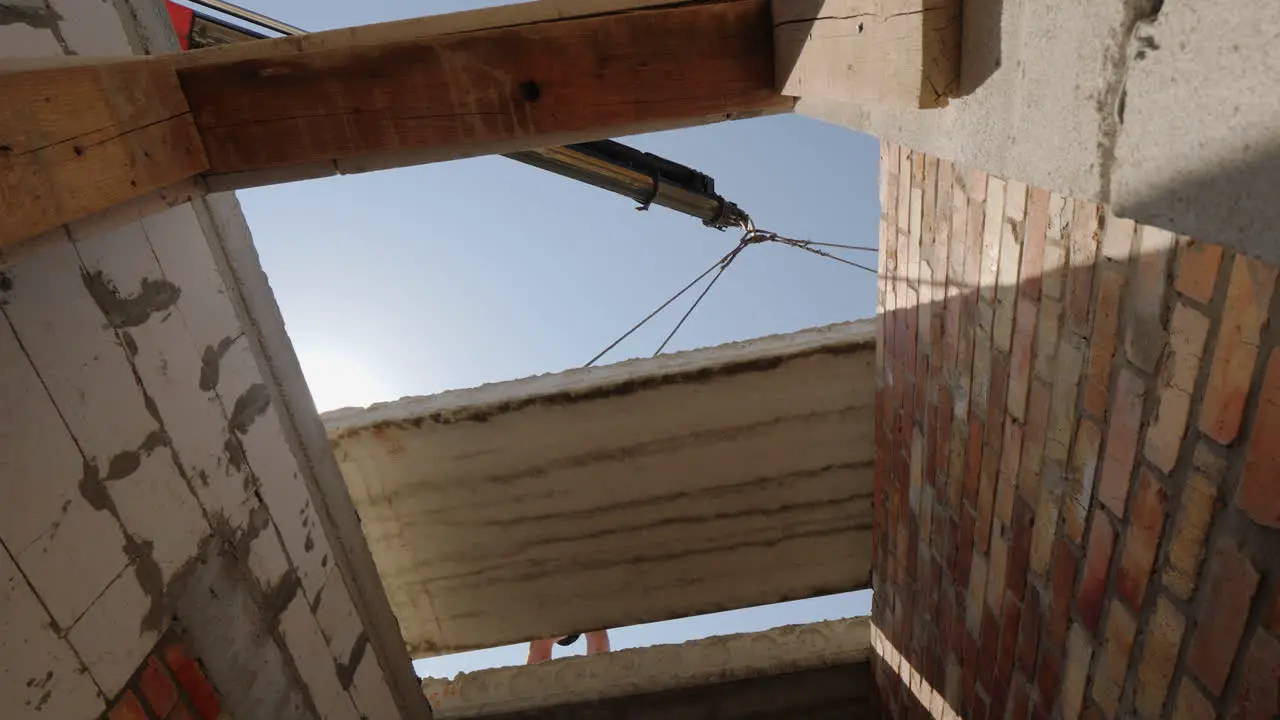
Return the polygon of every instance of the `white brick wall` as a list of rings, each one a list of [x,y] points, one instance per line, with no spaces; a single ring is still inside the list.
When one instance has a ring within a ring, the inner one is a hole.
[[[7,720],[92,717],[104,706],[98,690],[69,645],[49,626],[48,615],[7,554],[0,551],[0,646],[4,647],[0,666],[0,709]]]
[[[400,717],[374,653],[366,650],[346,692],[337,674],[364,631],[289,443],[283,413],[270,403],[265,376],[249,345],[235,296],[220,271],[220,247],[211,244],[191,204],[166,207],[190,191],[180,189],[75,224],[0,260],[0,707],[0,718],[96,718],[129,678],[163,631],[170,612],[160,599],[208,541],[248,547],[242,560],[264,593],[279,587],[293,569],[302,587],[279,621],[280,633],[323,718],[386,720]],[[0,64],[6,58],[77,54],[94,58],[134,53],[117,7],[149,0],[0,0],[0,6],[42,15],[37,22],[0,24]],[[221,223],[240,230],[244,221],[232,204],[232,216]]]

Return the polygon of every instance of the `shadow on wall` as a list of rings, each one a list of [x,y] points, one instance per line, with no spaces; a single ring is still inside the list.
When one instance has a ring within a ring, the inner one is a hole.
[[[1280,501],[1276,501],[1280,462],[1266,443],[1280,431],[1280,330],[1266,318],[1280,311],[1276,267],[1104,214],[1099,207],[923,158],[900,161],[891,145],[882,185],[880,360],[873,617],[884,638],[877,680],[890,717],[910,717],[923,705],[936,717],[1026,717],[1029,709],[1072,718],[1091,708],[1108,717],[1155,716],[1176,703],[1198,703],[1220,714],[1273,702],[1280,659]]]
[[[1120,168],[1113,180],[1112,195],[1118,212],[1142,222],[1165,227],[1178,227],[1180,231],[1206,237],[1219,233],[1237,249],[1272,263],[1280,264],[1280,203],[1276,201],[1276,188],[1280,187],[1280,142],[1259,150],[1239,137],[1234,142],[1243,144],[1230,154],[1240,161],[1228,164],[1221,159],[1222,148],[1211,150],[1204,145],[1217,146],[1222,138],[1204,138],[1204,144],[1185,148],[1180,155],[1159,164],[1144,165],[1141,157],[1128,168]],[[1131,151],[1140,156],[1148,154],[1140,147]],[[1151,157],[1159,158],[1164,154],[1152,152]],[[1183,172],[1177,165],[1192,169]],[[1152,178],[1168,178],[1163,183]]]
[[[1003,0],[964,0],[962,7],[962,24],[960,78],[955,97],[963,97],[973,93],[1002,66],[1002,26]]]

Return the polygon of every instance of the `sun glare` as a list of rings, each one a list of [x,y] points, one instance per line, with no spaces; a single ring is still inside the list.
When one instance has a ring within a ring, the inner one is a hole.
[[[321,412],[346,407],[361,407],[396,399],[385,379],[380,378],[367,361],[349,354],[330,350],[318,351],[299,348],[299,360],[317,409]]]

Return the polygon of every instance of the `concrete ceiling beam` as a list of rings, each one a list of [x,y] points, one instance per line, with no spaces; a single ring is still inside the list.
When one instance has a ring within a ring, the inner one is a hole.
[[[554,718],[733,718],[862,717],[858,710],[874,704],[874,684],[869,665],[872,653],[870,620],[864,617],[782,627],[760,632],[717,636],[679,644],[649,646],[588,657],[578,656],[533,665],[490,669],[460,675],[451,681],[427,677],[422,684],[438,720],[550,720]]]
[[[422,656],[502,645],[537,638],[655,621],[870,587],[874,427],[874,323],[860,322],[604,367],[581,370],[326,414],[323,418],[410,652]]]

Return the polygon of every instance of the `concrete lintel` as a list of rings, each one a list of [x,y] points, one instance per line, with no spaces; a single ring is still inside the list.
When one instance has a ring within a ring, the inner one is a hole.
[[[1110,204],[1117,215],[1234,248],[1271,262],[1280,262],[1280,246],[1274,229],[1280,221],[1280,205],[1273,201],[1280,176],[1280,53],[1280,6],[1275,3],[1167,3],[1156,0],[1067,0],[1059,3],[1028,0],[971,0],[964,5],[960,93],[945,109],[922,110],[812,97],[800,99],[796,112],[858,130],[956,163],[1072,196]]]
[[[864,617],[782,627],[762,632],[718,636],[674,645],[662,645],[618,651],[604,655],[571,657],[529,666],[506,667],[461,674],[451,681],[427,677],[422,683],[437,719],[479,718],[643,695],[867,662],[871,656],[870,619]]]
[[[326,414],[323,418],[408,646],[420,657],[609,627],[616,627],[868,587],[874,453],[874,323],[863,321],[610,366],[573,371]]]

